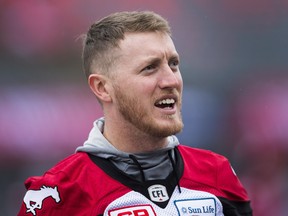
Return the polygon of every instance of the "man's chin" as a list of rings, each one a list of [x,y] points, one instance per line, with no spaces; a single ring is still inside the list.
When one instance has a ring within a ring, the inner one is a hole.
[[[178,133],[182,131],[183,127],[183,125],[182,121],[178,121],[176,122],[168,122],[170,123],[165,122],[160,124],[155,124],[154,127],[150,128],[148,133],[153,136],[158,137],[167,137]]]

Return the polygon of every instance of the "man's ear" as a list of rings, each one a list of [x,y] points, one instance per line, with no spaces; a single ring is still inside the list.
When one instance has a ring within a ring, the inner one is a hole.
[[[88,79],[88,83],[90,87],[90,88],[99,100],[103,102],[111,102],[112,99],[111,98],[109,88],[109,81],[107,77],[103,75],[99,74],[90,74],[89,78]]]

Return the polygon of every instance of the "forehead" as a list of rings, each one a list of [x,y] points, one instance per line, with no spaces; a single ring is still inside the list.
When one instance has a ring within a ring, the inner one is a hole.
[[[168,57],[173,56],[178,56],[178,54],[171,38],[168,34],[159,32],[143,32],[139,33],[126,33],[125,36],[124,40],[122,40],[119,44],[119,45],[121,52],[122,57],[134,58],[139,57],[146,58],[144,57],[154,56],[161,57],[159,56],[164,56]]]

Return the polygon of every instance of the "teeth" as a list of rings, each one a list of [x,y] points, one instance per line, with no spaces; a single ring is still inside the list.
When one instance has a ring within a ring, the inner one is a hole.
[[[165,104],[174,104],[175,102],[175,100],[173,99],[165,99],[161,101],[160,100],[158,104],[160,105]]]

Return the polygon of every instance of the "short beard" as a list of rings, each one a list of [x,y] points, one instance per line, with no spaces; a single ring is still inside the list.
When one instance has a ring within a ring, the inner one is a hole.
[[[160,138],[164,138],[174,134],[178,133],[182,130],[183,126],[182,118],[180,113],[179,119],[175,122],[164,126],[159,124],[150,116],[144,111],[146,110],[142,108],[140,98],[138,97],[130,97],[126,94],[122,90],[118,85],[114,84],[114,88],[115,96],[117,99],[117,103],[120,114],[124,117],[124,119],[130,123],[134,126],[139,130],[154,137]],[[164,117],[171,118],[175,118],[168,115]]]

